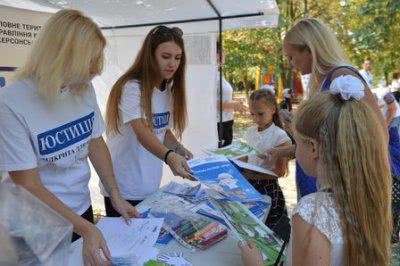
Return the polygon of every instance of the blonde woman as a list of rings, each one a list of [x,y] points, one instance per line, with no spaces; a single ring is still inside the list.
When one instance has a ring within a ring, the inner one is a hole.
[[[26,63],[18,72],[14,83],[2,89],[0,95],[0,171],[7,171],[14,182],[25,188],[67,219],[73,224],[75,234],[72,239],[77,239],[79,235],[83,237],[83,252],[85,265],[98,265],[110,263],[101,258],[100,248],[108,261],[111,256],[102,234],[93,224],[93,215],[88,184],[90,178],[89,157],[106,189],[110,194],[114,208],[126,218],[137,215],[136,210],[121,198],[113,173],[110,156],[102,136],[104,125],[96,100],[94,90],[90,82],[93,77],[102,71],[103,51],[106,42],[99,28],[92,20],[76,10],[62,10],[53,15],[46,24],[38,37]]]
[[[293,212],[293,232],[287,255],[286,265],[390,265],[391,213],[391,177],[385,135],[377,117],[369,106],[362,99],[365,93],[358,88],[341,86],[331,92],[318,93],[310,99],[302,103],[294,118],[294,137],[296,141],[296,157],[306,173],[317,177],[320,187],[319,191],[308,195],[302,198]],[[261,256],[253,243],[240,245],[245,265],[260,265]]]
[[[364,89],[365,95],[363,99],[375,112],[382,127],[386,129],[386,124],[374,97],[365,81],[355,68],[351,67],[346,56],[334,34],[326,25],[317,19],[311,18],[307,18],[301,20],[292,27],[287,33],[284,39],[284,52],[289,63],[297,70],[303,74],[310,74],[309,89],[311,96],[321,90],[330,90],[333,86],[337,86],[335,79],[342,76],[346,77],[343,82],[357,86]],[[296,176],[300,195],[304,196],[317,190],[315,178],[307,176],[303,171],[299,165],[297,165],[297,174]],[[292,147],[272,149],[267,152],[271,161],[275,161],[280,157],[285,157],[294,155],[294,150],[295,146]]]
[[[110,150],[118,183],[121,189],[122,196],[135,206],[144,198],[158,190],[161,181],[163,162],[167,164],[175,175],[190,179],[191,171],[186,161],[194,156],[176,139],[181,137],[186,126],[186,108],[185,75],[186,59],[182,31],[178,28],[171,28],[161,25],[152,29],[147,35],[133,65],[117,80],[112,89],[108,100],[106,118],[108,138],[107,143]],[[102,188],[102,193],[105,197],[105,203],[107,216],[119,216],[110,203],[109,194]]]

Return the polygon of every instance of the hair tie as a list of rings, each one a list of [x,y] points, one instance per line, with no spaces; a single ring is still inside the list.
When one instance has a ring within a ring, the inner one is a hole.
[[[356,100],[361,100],[364,96],[365,95],[364,90],[364,85],[360,79],[354,76],[350,75],[343,75],[334,79],[331,84],[329,90],[333,95],[339,94],[343,100],[348,100],[352,98]]]

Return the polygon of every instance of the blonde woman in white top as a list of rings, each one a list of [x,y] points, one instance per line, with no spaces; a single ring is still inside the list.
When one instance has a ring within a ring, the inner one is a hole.
[[[71,222],[75,233],[73,239],[83,236],[83,256],[85,265],[95,265],[110,264],[111,256],[101,232],[93,224],[93,214],[88,186],[90,175],[89,158],[110,195],[115,209],[127,219],[138,215],[135,209],[121,197],[114,176],[109,152],[102,137],[104,126],[91,82],[92,78],[101,72],[103,59],[103,50],[106,42],[99,28],[92,20],[76,10],[62,10],[53,15],[46,24],[38,37],[26,63],[17,74],[16,81],[0,91],[0,171],[6,171],[14,182],[23,187]]]

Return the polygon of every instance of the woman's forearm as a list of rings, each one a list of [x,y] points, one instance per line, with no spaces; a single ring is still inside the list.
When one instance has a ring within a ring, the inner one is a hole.
[[[166,132],[164,140],[164,143],[163,143],[167,148],[175,151],[178,147],[180,144],[178,140],[177,140],[175,136],[169,128]]]
[[[164,160],[164,156],[168,152],[169,148],[166,147],[154,134],[146,124],[141,120],[143,119],[138,119],[130,122],[130,124],[137,137],[139,141],[142,145],[144,147],[150,152],[161,160]]]
[[[111,157],[109,151],[105,142],[103,138],[99,137],[91,140],[89,147],[89,158],[93,165],[104,187],[108,193],[112,197],[119,196],[119,190],[114,174]]]

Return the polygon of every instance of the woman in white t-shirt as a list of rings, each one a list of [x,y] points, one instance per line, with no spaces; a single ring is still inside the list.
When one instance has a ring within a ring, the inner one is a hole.
[[[217,74],[216,82],[217,94],[217,126],[219,141],[218,146],[222,147],[232,144],[233,135],[234,112],[242,112],[246,111],[247,107],[239,101],[235,101],[233,98],[233,88],[231,84],[222,76],[222,113],[221,110],[220,80],[220,73],[222,66],[225,62],[225,53],[222,49],[222,54],[219,53],[221,48],[218,42],[217,44],[217,62],[221,61],[220,68]]]
[[[163,161],[168,164],[174,174],[189,179],[192,173],[186,161],[194,156],[175,138],[170,126],[180,139],[186,126],[185,72],[186,60],[182,32],[179,28],[170,28],[162,25],[154,28],[147,35],[133,65],[118,80],[113,86],[108,100],[106,118],[108,138],[107,142],[112,158],[117,181],[121,189],[122,196],[134,205],[159,189],[162,173]],[[109,203],[108,193],[102,188],[102,193],[105,197],[106,212],[108,216],[117,216],[113,208]]]
[[[101,232],[93,224],[93,215],[88,184],[90,176],[89,158],[112,199],[113,205],[126,219],[138,215],[135,209],[121,197],[114,177],[110,155],[102,136],[104,125],[96,100],[95,93],[90,80],[102,70],[103,52],[106,41],[99,28],[92,20],[76,10],[61,10],[50,18],[37,38],[25,66],[20,69],[13,84],[1,89],[0,96],[0,171],[6,171],[14,182],[23,187],[70,221],[73,225],[75,234],[72,239],[77,239],[79,235],[83,237],[83,254],[85,265],[99,265],[109,263],[111,256]],[[105,256],[100,256],[100,248]]]

